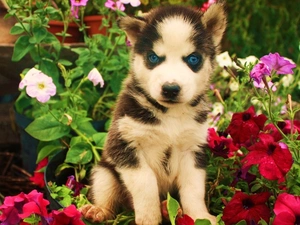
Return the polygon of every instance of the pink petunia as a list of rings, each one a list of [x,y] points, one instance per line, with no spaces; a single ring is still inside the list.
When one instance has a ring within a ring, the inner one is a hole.
[[[74,205],[70,205],[62,210],[63,211],[55,211],[57,210],[52,211],[53,220],[51,224],[52,225],[85,225],[85,224],[81,219],[81,214],[76,208]]]
[[[116,10],[124,11],[125,9],[125,8],[121,1],[119,0],[115,1],[111,0],[107,0],[105,3],[105,7],[106,7],[115,11]]]
[[[95,86],[99,84],[100,84],[100,86],[102,89],[104,85],[104,81],[99,71],[95,68],[94,68],[89,72],[88,77],[88,79],[93,82],[94,87]]]
[[[71,6],[71,12],[73,17],[78,18],[79,8],[79,7],[83,6],[87,6],[86,5],[88,1],[89,0],[70,0]]]
[[[38,163],[35,171],[34,172],[34,176],[30,177],[30,181],[31,181],[37,185],[42,188],[45,186],[44,176],[44,172],[38,171],[45,167],[48,163],[48,159],[47,157],[45,158]]]
[[[296,64],[292,63],[288,60],[285,59],[278,54],[280,53],[269,53],[269,55],[266,55],[260,58],[260,60],[270,68],[270,70],[272,70],[276,71],[277,74],[293,74],[293,70],[292,69],[296,67]]]
[[[291,225],[298,224],[300,220],[300,196],[296,196],[289,194],[285,193],[281,193],[277,198],[274,208],[275,218],[273,224],[274,225]]]
[[[250,73],[250,77],[257,83],[258,86],[260,84],[264,76],[270,76],[271,74],[269,67],[265,64],[263,63],[260,63],[256,64],[253,68]]]

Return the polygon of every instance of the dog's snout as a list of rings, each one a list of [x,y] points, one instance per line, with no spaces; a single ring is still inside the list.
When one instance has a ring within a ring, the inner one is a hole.
[[[180,87],[177,83],[172,83],[166,82],[162,87],[162,94],[165,98],[169,99],[173,99],[172,100],[176,98],[177,97],[179,93],[181,88]]]

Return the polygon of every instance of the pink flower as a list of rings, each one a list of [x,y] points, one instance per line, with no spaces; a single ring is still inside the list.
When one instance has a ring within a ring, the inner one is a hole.
[[[216,3],[216,0],[208,0],[205,4],[204,2],[200,10],[203,12],[204,12],[214,3]]]
[[[293,70],[292,69],[296,67],[296,64],[292,63],[289,61],[280,56],[278,53],[269,53],[269,55],[266,55],[260,58],[260,60],[270,68],[270,70],[272,70],[276,71],[277,74],[293,74]]]
[[[47,102],[50,98],[50,96],[54,96],[56,93],[56,87],[53,82],[52,78],[46,75],[40,71],[34,68],[33,68],[28,71],[23,80],[19,83],[19,88],[24,89],[22,88],[26,87],[26,93],[31,97],[36,98],[39,102],[43,103]]]
[[[70,0],[71,6],[71,11],[72,15],[76,18],[78,18],[79,8],[81,6],[86,6],[86,5],[88,1],[89,0]]]
[[[253,83],[256,88],[263,89],[265,88],[265,84],[264,82],[260,82],[260,84],[258,83],[254,80]],[[274,84],[274,83],[270,81],[267,83],[269,88],[271,88],[271,89],[274,93],[277,89],[277,88]]]
[[[141,4],[140,0],[120,0],[121,3],[126,4],[130,3],[132,5],[130,6],[137,7]]]
[[[259,173],[264,177],[270,180],[277,180],[282,181],[287,172],[289,171],[293,163],[292,155],[286,145],[284,146],[274,141],[274,138],[269,134],[265,134],[261,133],[259,136],[259,141],[254,144],[248,148],[249,152],[246,156],[242,161],[243,165],[243,168],[248,168],[253,165],[258,165]]]
[[[230,134],[234,142],[235,143],[240,144],[244,144],[251,139],[255,138],[263,128],[265,122],[266,122],[267,118],[266,116],[262,114],[257,116],[255,113],[255,109],[252,105],[249,109],[244,112],[236,113],[233,114],[231,121],[226,131],[226,132]]]
[[[98,84],[100,84],[101,89],[104,85],[104,81],[99,71],[95,68],[94,68],[89,72],[88,77],[88,79],[93,82],[93,85],[96,86]]]
[[[63,211],[57,211],[55,210],[52,212],[53,220],[51,224],[52,225],[85,225],[85,224],[81,219],[81,214],[76,208],[74,205],[70,205],[62,210]]]
[[[264,76],[270,76],[271,74],[269,67],[265,64],[263,63],[260,63],[256,64],[253,68],[250,73],[250,77],[257,83],[258,86],[260,84]]]
[[[275,218],[273,224],[274,225],[291,225],[298,224],[300,221],[300,196],[296,196],[289,194],[285,193],[281,193],[277,198],[274,208]]]
[[[105,7],[106,7],[115,11],[115,10],[119,10],[124,11],[125,9],[125,8],[121,1],[119,0],[115,1],[111,0],[107,0],[105,3]]]
[[[269,193],[265,192],[257,194],[249,195],[242,192],[237,192],[233,197],[230,202],[226,205],[224,209],[222,218],[226,225],[232,225],[237,223],[242,220],[245,220],[247,223],[247,225],[256,224],[262,219],[263,219],[268,223],[270,219],[270,211],[266,203],[270,197]]]

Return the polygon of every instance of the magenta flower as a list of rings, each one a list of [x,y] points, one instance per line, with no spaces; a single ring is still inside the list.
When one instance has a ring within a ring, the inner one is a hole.
[[[88,79],[93,82],[94,87],[95,86],[99,84],[100,84],[101,89],[104,85],[104,81],[99,71],[95,68],[94,68],[89,72],[88,77]]]
[[[78,18],[79,8],[81,6],[86,6],[86,5],[88,1],[89,0],[70,0],[71,6],[71,10],[72,16],[75,16],[73,17]]]
[[[76,208],[74,205],[70,205],[62,210],[63,211],[58,211],[54,210],[52,213],[53,220],[51,224],[52,225],[85,225],[85,224],[81,219],[81,214]]]
[[[232,140],[231,138],[227,138],[221,135],[220,137],[216,132],[214,128],[209,128],[208,131],[208,145],[211,150],[215,156],[220,156],[224,158],[233,157],[239,148],[234,145]]]
[[[115,11],[116,10],[124,11],[125,9],[125,8],[121,1],[119,0],[115,1],[111,0],[107,0],[105,3],[105,7],[106,7]]]
[[[277,74],[293,74],[293,70],[292,69],[296,67],[296,64],[292,63],[288,60],[287,60],[282,57],[277,53],[271,53],[268,55],[266,55],[260,58],[260,60],[272,70],[276,71]]]
[[[244,144],[251,139],[252,139],[256,138],[259,133],[263,128],[267,118],[266,116],[262,114],[257,116],[255,113],[255,109],[252,105],[249,109],[244,112],[236,113],[233,114],[231,121],[226,131],[226,132],[230,134],[235,144]]]
[[[140,0],[120,0],[121,3],[126,4],[131,3],[129,4],[133,7],[137,7],[141,4]]]
[[[45,173],[40,171],[40,170],[45,167],[48,163],[48,157],[46,157],[38,163],[36,168],[34,172],[34,176],[30,177],[30,181],[31,181],[37,185],[42,188],[45,187],[44,174]]]
[[[272,180],[276,180],[283,181],[284,177],[290,169],[293,163],[293,159],[291,153],[286,145],[278,144],[280,143],[275,142],[273,137],[269,134],[260,133],[259,137],[259,141],[254,144],[248,148],[249,152],[246,156],[242,161],[243,165],[243,168],[249,168],[253,165],[258,165],[258,168],[261,175],[267,179]]]
[[[261,89],[265,89],[266,87],[265,88],[265,84],[264,82],[260,82],[260,84],[258,83],[254,80],[253,83],[255,87]],[[271,88],[272,91],[274,92],[278,89],[277,88],[272,81],[268,81],[267,83],[269,88]]]
[[[216,2],[216,0],[208,0],[207,2],[203,3],[203,4],[200,9],[202,12],[205,12],[212,4]]]
[[[264,76],[270,76],[271,74],[269,67],[265,64],[263,63],[259,63],[257,64],[256,64],[253,68],[250,73],[250,77],[259,85],[261,82]]]
[[[273,224],[274,225],[290,225],[299,224],[300,222],[300,196],[296,196],[289,194],[285,193],[281,193],[277,198],[274,208],[275,218]]]
[[[249,195],[242,192],[236,192],[230,202],[226,205],[224,209],[222,218],[226,225],[232,225],[237,223],[242,220],[245,220],[247,223],[247,225],[257,224],[262,218],[268,223],[270,219],[270,211],[266,203],[270,197],[269,193],[265,192],[257,194]]]

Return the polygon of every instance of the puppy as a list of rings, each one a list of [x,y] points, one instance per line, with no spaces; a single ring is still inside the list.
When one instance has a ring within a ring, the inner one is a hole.
[[[226,18],[223,3],[215,3],[204,13],[194,9],[177,6],[155,8],[143,17],[122,17],[119,22],[119,27],[125,31],[132,46],[131,59],[131,69],[124,83],[123,89],[119,96],[103,154],[100,164],[93,169],[91,189],[93,204],[82,207],[81,211],[84,217],[95,222],[103,221],[114,217],[120,207],[127,204],[133,208],[135,213],[135,223],[139,225],[159,225],[162,221],[160,205],[161,200],[165,199],[168,192],[178,192],[183,212],[194,219],[201,218],[209,219],[215,225],[215,217],[209,214],[205,202],[205,182],[206,176],[204,147],[206,143],[208,125],[206,121],[209,110],[206,94],[214,66],[214,62],[226,25]]]

